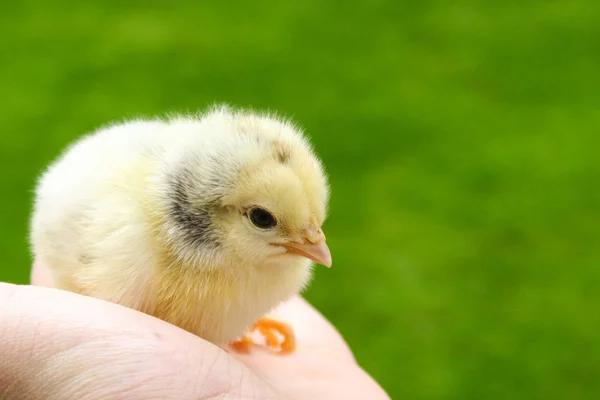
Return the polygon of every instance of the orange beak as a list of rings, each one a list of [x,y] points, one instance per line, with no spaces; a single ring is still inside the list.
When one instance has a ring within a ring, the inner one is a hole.
[[[330,268],[332,264],[332,257],[329,249],[326,243],[325,237],[321,230],[317,229],[310,232],[302,243],[294,242],[289,242],[282,244],[288,252],[302,256],[312,260],[319,264],[323,265]]]

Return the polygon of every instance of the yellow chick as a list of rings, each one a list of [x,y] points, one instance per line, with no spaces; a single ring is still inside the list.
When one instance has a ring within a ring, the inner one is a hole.
[[[298,128],[280,117],[218,106],[197,117],[177,116],[164,120],[138,120],[107,126],[77,141],[41,176],[36,191],[30,238],[34,256],[50,268],[58,288],[114,302],[155,316],[221,346],[231,344],[240,351],[249,349],[251,328],[262,332],[270,345],[284,352],[294,351],[293,333],[285,323],[264,317],[277,305],[301,291],[309,283],[313,262],[330,267],[332,260],[321,226],[325,220],[329,191],[322,165]],[[284,334],[283,342],[278,344],[272,329]]]

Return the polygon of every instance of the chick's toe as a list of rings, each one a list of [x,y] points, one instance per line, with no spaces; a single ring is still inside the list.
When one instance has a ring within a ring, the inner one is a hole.
[[[296,338],[292,327],[288,324],[274,319],[267,318],[263,318],[258,321],[254,325],[251,332],[247,334],[242,338],[231,343],[230,346],[233,350],[239,353],[245,354],[249,353],[252,346],[261,346],[253,341],[253,333],[256,332],[263,336],[267,347],[277,354],[289,354],[294,352],[296,347]]]

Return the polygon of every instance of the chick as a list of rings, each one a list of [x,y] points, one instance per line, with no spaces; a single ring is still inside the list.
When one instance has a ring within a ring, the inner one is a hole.
[[[313,263],[331,266],[331,255],[321,227],[325,219],[329,193],[327,181],[322,164],[298,128],[277,116],[218,106],[199,116],[174,116],[164,120],[138,120],[107,126],[77,141],[43,173],[37,185],[30,237],[33,255],[50,268],[58,288],[114,302],[160,318],[221,346],[233,344],[236,350],[248,350],[252,328],[262,332],[269,345],[283,352],[294,351],[293,331],[285,323],[265,317],[275,306],[298,293],[309,283]],[[280,344],[272,329],[285,335]]]

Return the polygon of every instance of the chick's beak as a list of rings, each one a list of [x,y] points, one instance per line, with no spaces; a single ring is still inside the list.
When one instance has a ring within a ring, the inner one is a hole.
[[[294,242],[288,242],[283,244],[289,253],[296,254],[307,258],[327,267],[331,267],[332,263],[332,257],[326,242],[324,234],[319,229],[317,235],[307,235],[306,239],[302,243]]]

